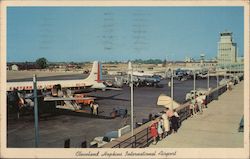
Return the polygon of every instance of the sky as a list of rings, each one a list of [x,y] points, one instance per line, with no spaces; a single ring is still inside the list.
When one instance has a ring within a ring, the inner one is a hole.
[[[219,40],[219,33],[226,31],[233,32],[233,41],[237,43],[239,55],[243,55],[244,24],[243,7],[7,7],[7,62],[14,62],[34,61],[41,57],[45,57],[48,61],[53,62],[71,61],[80,62],[97,60],[104,61],[122,61],[138,59],[154,59],[185,60],[185,57],[191,57],[195,59],[199,59],[201,54],[205,54],[205,59],[214,59],[217,55],[217,44]]]

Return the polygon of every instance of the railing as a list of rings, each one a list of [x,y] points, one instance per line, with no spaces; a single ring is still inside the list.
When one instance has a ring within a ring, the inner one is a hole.
[[[185,120],[189,117],[191,116],[190,110],[189,107],[189,102],[186,102],[186,103],[177,108],[176,111],[180,117],[179,120],[180,123]]]
[[[149,128],[145,128],[147,129],[144,129],[135,135],[134,135],[131,137],[119,143],[115,146],[112,148],[138,148],[147,146],[143,144],[149,143],[149,142],[151,139],[149,132]]]
[[[210,92],[209,93],[207,96],[207,101],[206,99],[207,104],[214,100],[218,100],[218,97],[222,94],[227,90],[227,86],[225,85],[221,86],[219,86],[219,87],[214,89]]]
[[[151,138],[149,127],[152,121],[149,122],[135,129],[134,130],[134,134],[132,137],[130,133],[126,134],[115,140],[111,142],[104,145],[103,148],[140,148],[147,147],[152,141],[152,136]],[[179,123],[180,121],[180,123],[185,120],[192,115],[191,114],[189,107],[189,102],[187,102],[185,103],[176,109],[176,110],[180,117]],[[226,85],[224,85],[217,88],[216,88],[209,92],[209,93],[207,96],[207,104],[211,102],[213,100],[218,99],[219,95],[223,94],[227,89]]]
[[[150,133],[149,127],[151,123],[151,121],[135,129],[134,130],[134,134],[132,137],[130,132],[117,139],[111,142],[104,145],[103,147],[106,148],[111,148],[109,147],[116,148],[141,148],[146,147],[150,142],[151,144],[152,139]]]

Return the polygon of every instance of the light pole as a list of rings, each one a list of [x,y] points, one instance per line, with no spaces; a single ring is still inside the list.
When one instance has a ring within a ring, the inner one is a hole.
[[[219,76],[217,72],[217,89],[219,86]]]
[[[232,73],[234,77],[236,76],[235,71],[235,64],[232,64],[232,72],[234,73]]]
[[[173,71],[173,69],[171,69],[171,96],[172,102],[171,100],[171,105],[170,109],[173,110],[173,101],[174,95],[173,92],[174,94],[173,89],[173,83],[174,85],[173,78],[173,74],[174,76]]]
[[[219,98],[219,88],[218,90],[219,84],[219,74],[217,72],[217,101]]]
[[[209,84],[210,80],[209,82],[210,78],[209,75],[210,77],[209,73],[209,69],[208,68],[207,79],[207,88],[209,92],[209,87],[210,87],[209,85],[210,83]]]
[[[131,135],[132,137],[134,133],[133,130],[133,122],[134,124],[133,119],[133,115],[134,117],[133,112],[133,106],[134,108],[133,99],[133,69],[131,64],[131,81],[130,85],[131,89]]]
[[[243,75],[244,73],[244,65],[242,64],[238,64],[237,68],[238,66],[237,70],[238,68],[237,72],[238,70],[238,75]]]
[[[194,99],[196,102],[196,72],[194,68],[194,81],[193,85],[194,95]]]
[[[226,79],[227,68],[225,64],[223,64],[224,72],[223,70],[224,74],[224,79]]]
[[[167,67],[167,55],[166,57],[165,70],[165,78],[167,78],[167,72],[168,74]]]
[[[35,147],[38,147],[39,143],[39,135],[38,130],[39,132],[38,127],[38,108],[37,93],[37,82],[36,75],[33,75],[33,85],[34,93],[33,91],[34,99],[34,109],[35,125]]]
[[[230,78],[232,74],[233,76],[232,71],[232,67],[230,62],[229,67],[229,76]]]

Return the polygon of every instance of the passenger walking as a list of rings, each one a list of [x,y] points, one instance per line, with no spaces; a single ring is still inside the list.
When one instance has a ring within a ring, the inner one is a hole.
[[[159,140],[162,140],[163,136],[163,119],[161,117],[158,119],[158,123],[157,130],[159,136]]]
[[[91,110],[91,114],[93,114],[93,108],[94,110],[93,106],[93,102],[91,102],[90,105]]]
[[[192,107],[193,111],[193,115],[197,114],[196,113],[197,108],[196,107],[196,101],[194,97],[192,97],[191,102]]]
[[[229,89],[231,92],[233,84],[231,80],[229,83]]]
[[[194,115],[194,104],[193,106],[192,102],[190,102],[189,106],[191,117],[195,116]]]
[[[203,113],[202,105],[203,101],[202,97],[200,96],[198,97],[197,98],[197,102],[200,115],[201,114]]]
[[[93,115],[97,115],[96,105],[94,103],[93,106]]]
[[[155,120],[153,120],[151,125],[150,126],[150,132],[151,136],[153,139],[153,144],[155,145],[157,142],[158,133],[157,130],[157,121]]]
[[[94,104],[93,105],[93,113],[94,115],[98,115],[98,111],[99,107],[98,109],[99,105],[96,103]]]
[[[170,125],[168,117],[166,113],[166,112],[162,114],[163,124],[164,131],[163,135],[164,137],[167,136],[170,130]]]
[[[99,105],[100,104],[96,103],[96,115],[99,115]]]

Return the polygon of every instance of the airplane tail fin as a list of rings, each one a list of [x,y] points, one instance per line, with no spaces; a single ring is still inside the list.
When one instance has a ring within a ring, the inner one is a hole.
[[[92,69],[88,77],[87,76],[87,80],[96,81],[98,82],[102,80],[102,67],[100,62],[96,61],[94,61],[93,64]]]
[[[88,81],[93,84],[92,85],[91,88],[97,89],[108,90],[106,89],[113,90],[122,90],[119,88],[106,87],[103,83],[102,78],[102,66],[100,62],[96,61],[94,61],[93,64],[92,69],[89,75],[86,79]]]

